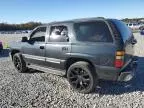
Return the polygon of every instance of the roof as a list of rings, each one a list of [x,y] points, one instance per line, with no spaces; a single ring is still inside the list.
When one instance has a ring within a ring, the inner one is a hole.
[[[101,17],[95,17],[91,18],[83,18],[70,20],[62,21],[57,21],[51,22],[47,24],[43,24],[45,25],[54,24],[66,23],[70,23],[81,22],[89,21],[102,20],[107,20],[105,18]]]

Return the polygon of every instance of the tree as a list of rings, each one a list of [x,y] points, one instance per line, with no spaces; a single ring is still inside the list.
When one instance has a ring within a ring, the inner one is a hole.
[[[40,25],[42,25],[42,23],[38,22],[27,22],[29,23],[21,24],[10,24],[4,23],[0,23],[0,31],[7,31],[20,30],[31,30]]]

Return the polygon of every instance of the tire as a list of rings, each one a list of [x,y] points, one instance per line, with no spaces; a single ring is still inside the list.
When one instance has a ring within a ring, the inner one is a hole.
[[[14,65],[18,72],[22,73],[26,72],[27,69],[25,61],[23,59],[21,54],[20,53],[16,53],[13,57],[13,61]]]
[[[88,62],[80,61],[81,62],[77,62],[71,65],[68,70],[67,73],[67,78],[69,82],[73,89],[81,93],[87,94],[88,93],[92,92],[95,88],[98,82],[98,79],[96,73],[93,68]]]

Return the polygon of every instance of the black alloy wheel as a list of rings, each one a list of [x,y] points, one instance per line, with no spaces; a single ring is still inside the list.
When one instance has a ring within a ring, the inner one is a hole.
[[[67,78],[69,82],[72,87],[73,88],[79,92],[84,93],[89,93],[93,91],[96,86],[98,79],[97,81],[97,77],[95,71],[91,71],[93,70],[92,66],[89,63],[81,61],[79,62],[77,62],[71,65],[68,70],[67,73]]]
[[[21,54],[20,53],[16,53],[15,55],[14,53],[13,60],[14,65],[18,72],[22,72],[20,73],[26,72],[26,71],[28,68],[27,69],[26,64]]]
[[[20,71],[22,66],[20,59],[18,57],[14,57],[13,59],[14,65],[18,71]]]

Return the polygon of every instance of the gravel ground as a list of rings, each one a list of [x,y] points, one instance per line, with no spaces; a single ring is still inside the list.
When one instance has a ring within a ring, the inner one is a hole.
[[[138,41],[138,43],[135,48],[135,55],[139,56],[139,62],[137,72],[135,78],[130,82],[126,83],[122,83],[106,81],[100,81],[99,87],[98,87],[94,93],[88,94],[81,94],[76,92],[71,89],[66,79],[65,78],[50,74],[36,71],[32,71],[27,73],[18,73],[15,69],[9,57],[8,56],[8,51],[5,51],[5,54],[0,57],[0,107],[3,108],[30,108],[34,107],[41,108],[132,108],[142,108],[144,105],[144,72],[143,74],[144,66],[143,68],[144,60],[144,53],[143,49],[144,41],[144,37],[139,35],[140,34],[135,34],[135,36]]]

